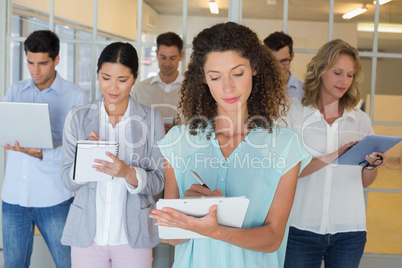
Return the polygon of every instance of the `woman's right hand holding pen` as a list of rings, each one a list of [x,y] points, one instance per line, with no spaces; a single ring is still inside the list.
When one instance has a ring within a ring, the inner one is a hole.
[[[220,196],[222,195],[222,191],[219,189],[212,191],[208,188],[198,184],[194,184],[192,185],[191,185],[190,189],[186,190],[185,192],[185,196]]]
[[[98,135],[95,131],[91,131],[91,132],[88,137],[87,140],[97,140],[95,141],[99,140],[99,136]]]
[[[193,184],[189,189],[185,191],[185,196],[221,196],[223,192],[219,189],[212,191],[210,189],[196,172],[190,169],[189,171],[190,173],[198,183],[199,184]]]

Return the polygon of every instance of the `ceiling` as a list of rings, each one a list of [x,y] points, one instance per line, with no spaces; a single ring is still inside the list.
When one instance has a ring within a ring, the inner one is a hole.
[[[375,6],[372,0],[334,0],[334,22],[351,22],[355,23],[364,22],[374,23]],[[328,22],[329,18],[330,0],[288,0],[288,20],[297,21],[313,21]],[[252,19],[271,19],[282,20],[283,16],[283,0],[242,0],[242,14],[243,18]],[[210,13],[208,4],[209,0],[188,0],[188,16],[194,16],[211,17],[216,16],[226,18],[228,17],[228,12],[229,0],[216,0],[219,7],[219,15],[214,15]],[[402,0],[394,0],[380,6],[380,15],[379,19],[380,23],[385,23],[402,24]],[[183,0],[143,0],[158,13],[162,15],[182,15]],[[380,33],[381,50],[378,51],[396,53],[402,53],[402,34],[388,34]],[[358,39],[358,48],[364,50],[372,50],[372,33],[360,33]],[[363,6],[365,3],[368,11],[360,15],[349,20],[343,20],[342,15],[352,10]],[[268,2],[277,2],[270,6]]]
[[[289,20],[327,21],[329,17],[329,10],[330,0],[289,0],[288,4],[289,8],[288,15]],[[243,0],[243,5],[242,12],[243,18],[266,19],[282,19],[283,15],[283,0]],[[366,21],[373,22],[375,6],[372,0],[335,0],[334,9],[334,18],[335,22],[343,22],[342,15],[366,3],[368,10],[367,12],[352,19],[352,21]],[[188,0],[188,16],[212,16],[227,17],[228,11],[229,0],[215,0],[218,4],[220,12],[218,15],[212,15],[209,10],[208,4],[209,0]],[[182,15],[183,0],[143,0],[151,7],[160,14],[165,15]],[[380,11],[380,22],[395,23],[402,23],[402,0],[394,0],[381,6]],[[270,5],[266,3],[272,1],[277,3]]]

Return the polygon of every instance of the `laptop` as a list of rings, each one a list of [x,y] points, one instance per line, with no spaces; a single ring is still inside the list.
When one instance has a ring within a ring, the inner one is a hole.
[[[1,127],[0,134],[0,145],[3,146],[7,144],[14,146],[14,142],[18,140],[20,147],[31,148],[52,149],[56,146],[61,145],[61,141],[56,145],[53,141],[50,121],[49,108],[47,103],[33,103],[11,102],[0,102],[0,123]]]

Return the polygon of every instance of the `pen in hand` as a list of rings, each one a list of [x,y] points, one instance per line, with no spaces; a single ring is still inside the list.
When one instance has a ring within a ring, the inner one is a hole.
[[[192,175],[201,186],[205,187],[210,190],[210,189],[201,178],[197,173],[192,170],[189,170]]]

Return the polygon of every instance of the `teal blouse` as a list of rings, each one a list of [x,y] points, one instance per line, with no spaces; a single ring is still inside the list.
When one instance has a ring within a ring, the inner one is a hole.
[[[184,192],[197,182],[190,173],[189,169],[196,171],[211,190],[221,189],[224,196],[230,197],[241,196],[247,197],[250,201],[242,228],[252,228],[262,226],[268,213],[270,207],[280,179],[284,174],[301,161],[301,170],[311,161],[311,155],[306,152],[298,135],[290,129],[279,127],[275,127],[272,134],[263,128],[253,129],[226,160],[220,149],[218,140],[214,138],[215,134],[211,128],[194,136],[189,134],[188,128],[182,125],[173,127],[163,139],[158,142],[161,152],[174,169],[180,195],[184,197]],[[175,258],[173,267],[181,267],[185,268],[196,267],[228,267],[232,268],[255,267],[283,267],[288,233],[287,229],[281,245],[279,249],[272,253],[265,253],[244,249],[228,243],[208,238],[192,239],[175,247]],[[212,135],[208,141],[207,137],[208,133]]]

